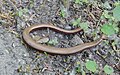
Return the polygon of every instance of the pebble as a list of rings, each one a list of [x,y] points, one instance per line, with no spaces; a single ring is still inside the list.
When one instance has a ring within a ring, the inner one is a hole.
[[[48,39],[50,38],[47,37],[43,38],[37,41],[37,43],[46,43],[50,40]]]
[[[40,40],[41,37],[36,35],[37,36],[35,36],[32,38],[36,41]]]
[[[75,45],[81,44],[84,43],[80,37],[76,35],[72,38],[71,42]]]
[[[67,25],[66,24],[65,29],[70,30],[72,29],[71,26]]]

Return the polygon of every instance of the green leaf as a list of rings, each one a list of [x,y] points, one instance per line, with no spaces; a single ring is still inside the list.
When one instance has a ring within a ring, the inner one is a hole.
[[[90,60],[86,62],[85,65],[87,69],[93,72],[95,72],[98,66],[95,61],[92,61]]]
[[[119,31],[119,29],[117,24],[113,24],[113,27],[117,34]]]
[[[81,19],[79,18],[76,20],[79,25]]]
[[[81,23],[79,24],[81,28],[85,31],[88,30],[88,23],[86,22]]]
[[[113,25],[105,24],[101,27],[101,30],[104,34],[109,35],[115,34],[115,28],[114,30]]]
[[[23,10],[24,13],[27,13],[28,11],[27,7],[26,9],[25,7]]]
[[[20,9],[16,14],[18,15],[16,16],[22,17],[24,13],[25,15],[28,11],[28,9],[26,8],[22,9]]]
[[[114,72],[113,68],[111,66],[105,65],[104,68],[104,70],[106,74],[110,74]]]
[[[112,8],[107,0],[104,4],[104,7],[108,9],[111,9]]]
[[[82,2],[87,3],[90,1],[86,0],[75,0],[76,5],[77,4],[81,4]]]
[[[76,72],[79,73],[81,72],[81,70],[80,66],[76,68]]]
[[[61,16],[64,17],[65,17],[65,13],[64,10],[61,10]]]
[[[56,38],[53,39],[48,42],[49,43],[47,44],[54,45],[58,44],[58,39]]]
[[[112,11],[113,11],[113,17],[116,19],[114,20],[120,21],[120,5],[116,6]]]
[[[73,26],[77,26],[78,25],[77,21],[73,21],[72,24]]]
[[[86,22],[82,22],[81,24],[80,19],[79,17],[78,19],[77,19],[74,21],[72,23],[73,26],[77,26],[82,28],[82,29],[86,31],[88,28],[88,23]]]
[[[104,11],[102,15],[104,16],[104,17],[109,19],[110,18],[112,17],[108,14],[109,12],[105,10]]]
[[[20,18],[23,14],[23,10],[21,8],[18,12],[18,15]]]
[[[77,4],[80,4],[81,3],[80,0],[75,0],[76,5]]]
[[[82,71],[82,75],[86,75],[85,71]]]
[[[65,18],[66,14],[65,9],[61,9],[60,15]]]
[[[80,0],[83,2],[88,3],[90,1],[86,0]]]
[[[74,21],[72,23],[73,26],[78,26],[80,23],[80,18],[79,18]]]
[[[120,5],[120,1],[118,0],[119,1],[115,1],[114,5],[116,6]]]

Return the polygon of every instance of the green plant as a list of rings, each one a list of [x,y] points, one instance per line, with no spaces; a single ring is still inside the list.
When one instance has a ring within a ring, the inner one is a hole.
[[[29,5],[31,9],[34,5],[34,0],[30,0],[30,5]]]
[[[82,22],[81,23],[80,18],[77,19],[72,22],[73,27],[74,26],[76,26],[82,28],[85,32],[88,28],[88,23],[86,22]]]
[[[77,68],[76,66],[76,72],[79,73],[81,72],[81,69],[79,65]]]
[[[111,24],[104,24],[101,28],[101,30],[104,34],[109,35],[110,35],[114,34],[118,32],[118,28],[117,25],[113,24],[115,25]]]
[[[20,18],[23,14],[23,10],[21,8],[18,12],[18,15]]]
[[[60,14],[63,18],[66,18],[68,16],[67,9],[63,7],[61,7]]]
[[[103,16],[108,19],[113,18],[111,17],[113,16],[109,15],[109,11],[105,10],[104,11],[102,15]]]
[[[24,13],[25,15],[28,11],[29,10],[25,8],[23,9],[18,10],[17,14],[19,17],[23,16]]]
[[[105,65],[104,68],[104,72],[107,74],[112,74],[114,71],[112,67],[107,65]]]
[[[115,22],[120,21],[120,12],[119,14],[120,10],[120,3],[119,5],[115,5],[117,6],[111,11],[105,10],[104,11],[101,17],[103,18],[103,17],[114,21]],[[110,9],[110,6],[109,8],[108,4],[107,2],[105,6],[106,7]],[[114,15],[111,14],[112,12],[113,14]]]
[[[45,55],[48,56],[47,52],[44,52]]]
[[[61,10],[60,15],[63,17],[65,17],[65,11],[63,10]]]
[[[88,3],[90,1],[86,0],[80,0],[83,2]]]
[[[89,30],[88,29],[88,23],[86,22],[82,22],[81,24],[80,22],[80,27],[85,31]]]
[[[116,7],[111,11],[104,10],[103,15],[102,13],[101,19],[107,18],[105,19],[107,19],[109,23],[107,23],[103,25],[102,24],[101,30],[104,34],[109,35],[111,35],[119,32],[118,23],[119,20],[120,22],[120,12],[119,14],[120,9],[120,5],[116,5]],[[109,13],[113,13],[113,15],[111,14]],[[106,7],[108,4],[107,2],[107,4]]]
[[[83,63],[77,62],[76,72],[78,73],[82,73],[82,75],[85,75],[85,71],[83,70],[83,66],[85,65],[81,64]]]
[[[90,1],[86,0],[75,0],[75,3],[78,4],[82,4],[84,1],[84,3],[88,3]]]
[[[74,26],[79,26],[80,24],[80,18],[77,19],[72,22],[73,27]]]
[[[86,75],[85,71],[82,71],[82,75]]]
[[[51,40],[47,43],[51,45],[56,45],[58,42],[57,38]]]
[[[96,70],[98,67],[98,66],[95,61],[89,60],[85,63],[86,68],[91,71],[94,72],[96,72]]]
[[[80,4],[81,3],[80,0],[75,0],[76,5],[77,4]]]
[[[118,0],[116,1],[115,1],[114,5],[116,6],[120,5],[120,1]]]
[[[120,5],[118,5],[112,10],[113,14],[113,18],[114,17],[116,21],[120,21]]]
[[[104,7],[108,9],[111,9],[112,8],[107,0],[104,4]]]

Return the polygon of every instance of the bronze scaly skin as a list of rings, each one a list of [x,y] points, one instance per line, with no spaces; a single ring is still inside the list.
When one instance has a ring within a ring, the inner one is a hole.
[[[36,43],[30,36],[30,35],[28,34],[34,30],[42,28],[48,28],[53,29],[57,31],[62,32],[66,34],[75,33],[80,31],[83,30],[79,28],[74,30],[65,30],[52,25],[46,24],[41,24],[39,25],[35,25],[25,28],[25,30],[23,32],[23,38],[26,42],[27,44],[36,49],[42,51],[55,54],[71,54],[82,51],[83,50],[87,48],[89,48],[95,46],[101,42],[102,40],[106,38],[106,36],[104,35],[100,36],[102,37],[97,40],[89,43],[87,43],[81,44],[73,47],[67,48],[57,48],[49,46]]]

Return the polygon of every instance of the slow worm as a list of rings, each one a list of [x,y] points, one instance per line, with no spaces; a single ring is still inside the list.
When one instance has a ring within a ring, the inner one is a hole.
[[[74,33],[81,31],[82,29],[79,28],[74,30],[65,30],[52,25],[46,24],[42,24],[38,25],[35,25],[25,28],[23,32],[23,38],[27,44],[36,49],[42,51],[55,54],[71,54],[82,51],[82,50],[95,46],[101,42],[102,40],[106,38],[106,36],[104,35],[100,36],[102,37],[92,42],[81,44],[73,47],[67,48],[58,48],[45,45],[39,44],[34,41],[29,34],[31,32],[34,30],[42,28],[48,28],[53,29],[57,31],[62,32],[67,34]]]

